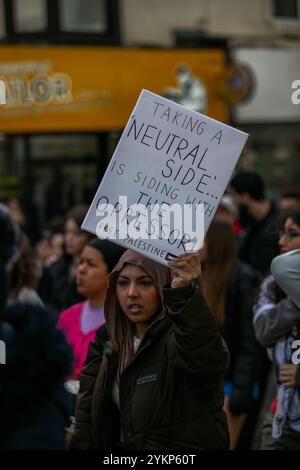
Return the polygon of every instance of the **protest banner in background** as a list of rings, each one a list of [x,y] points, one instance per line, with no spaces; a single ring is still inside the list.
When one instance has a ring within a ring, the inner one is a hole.
[[[163,264],[173,256],[199,248],[199,240],[204,237],[224,192],[247,139],[247,134],[148,91],[143,90],[125,128],[112,158],[83,223],[82,228],[104,238],[108,238],[126,248],[134,250]],[[195,239],[187,236],[185,231],[172,230],[182,213],[189,225],[191,217],[187,210],[180,213],[180,208],[194,208],[193,218],[201,213],[204,220]],[[160,225],[161,220],[165,221],[164,214],[170,207],[174,208],[171,231],[166,230],[167,224]],[[141,206],[155,208],[156,219],[151,226]],[[150,229],[157,221],[159,228],[159,235]]]

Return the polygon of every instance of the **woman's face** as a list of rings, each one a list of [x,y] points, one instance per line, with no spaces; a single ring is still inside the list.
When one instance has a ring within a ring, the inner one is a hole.
[[[77,268],[76,275],[77,290],[84,296],[88,298],[93,298],[103,294],[107,286],[109,275],[108,268],[104,260],[100,251],[90,246],[85,246],[81,254],[79,264]]]
[[[68,219],[65,225],[65,247],[67,255],[75,256],[81,253],[84,246],[87,242],[87,237],[86,233],[81,230],[73,219]]]
[[[291,250],[300,249],[300,226],[298,225],[289,217],[285,222],[283,231],[281,234],[279,241],[280,252],[285,253],[291,251]]]
[[[161,310],[161,301],[156,288],[153,283],[152,279],[142,268],[127,264],[119,274],[117,281],[117,286],[116,290],[119,303],[123,312],[130,321],[135,324],[136,328],[147,328],[152,321],[153,317]]]

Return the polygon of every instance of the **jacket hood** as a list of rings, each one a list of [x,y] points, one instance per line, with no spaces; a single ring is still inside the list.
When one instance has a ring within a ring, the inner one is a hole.
[[[165,318],[166,312],[164,305],[163,289],[170,281],[170,270],[166,267],[131,250],[127,250],[122,256],[110,275],[109,284],[106,295],[104,307],[107,330],[114,349],[119,353],[119,366],[118,371],[120,375],[133,355],[133,329],[131,323],[122,311],[116,295],[116,287],[118,275],[123,269],[126,264],[129,264],[141,268],[151,277],[159,295],[161,300],[162,309],[154,318],[148,329],[155,323]]]

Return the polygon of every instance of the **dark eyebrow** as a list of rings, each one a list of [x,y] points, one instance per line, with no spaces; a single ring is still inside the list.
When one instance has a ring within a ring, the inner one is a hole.
[[[138,277],[135,279],[140,280],[146,278],[146,279],[150,279],[152,282],[152,280],[151,276],[147,275],[143,275]],[[118,279],[121,278],[128,280],[130,280],[130,278],[128,278],[128,277],[121,274],[120,274],[118,278]]]
[[[86,256],[80,255],[80,261],[84,261],[83,260],[90,262],[95,262],[94,259],[88,256]]]

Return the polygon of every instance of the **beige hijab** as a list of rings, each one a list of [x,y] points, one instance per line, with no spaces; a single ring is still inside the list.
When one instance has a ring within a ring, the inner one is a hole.
[[[110,275],[109,284],[106,294],[104,308],[107,330],[114,349],[118,352],[119,359],[118,376],[119,377],[130,361],[133,355],[133,326],[121,309],[116,293],[116,286],[118,276],[126,264],[133,265],[142,269],[151,277],[161,299],[161,311],[154,317],[153,321],[149,327],[150,327],[156,322],[163,319],[166,314],[163,299],[163,289],[170,281],[170,269],[135,252],[127,250],[122,256]]]

